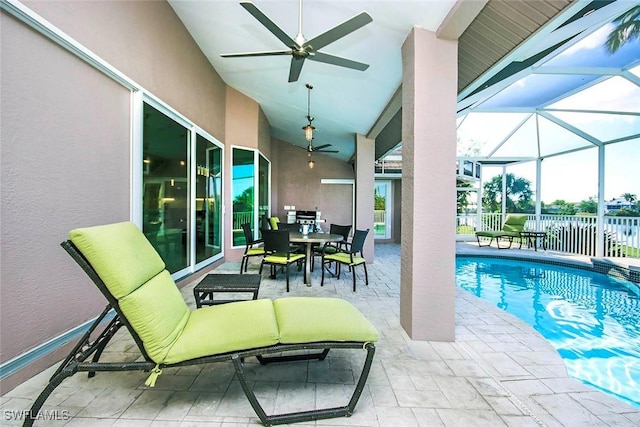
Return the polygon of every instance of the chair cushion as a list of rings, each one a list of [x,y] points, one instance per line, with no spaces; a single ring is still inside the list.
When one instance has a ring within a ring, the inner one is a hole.
[[[149,356],[155,363],[162,363],[169,350],[185,326],[190,316],[190,311],[159,255],[134,223],[127,222],[72,230],[69,234],[71,240],[96,271],[113,297],[117,299],[123,314],[140,337]]]
[[[509,214],[506,219],[502,231],[514,233],[518,233],[523,230],[527,220],[529,216],[525,215],[519,215]]]
[[[361,312],[348,302],[341,299],[331,298],[297,297],[275,299],[273,304],[280,334],[280,342],[284,344],[331,341],[343,342],[347,341],[364,342],[376,342],[378,338],[378,333],[371,323],[363,316]]]
[[[165,359],[175,341],[183,331],[190,318],[190,311],[168,271],[164,271],[128,295],[121,298],[119,302],[123,313],[141,339],[149,357],[157,363],[162,363]]]
[[[306,256],[302,254],[291,254],[289,258],[285,255],[273,254],[275,255],[268,255],[264,258],[264,262],[268,263],[277,264],[286,264],[294,262],[301,259]]]
[[[204,307],[193,311],[181,334],[165,359],[165,363],[175,363],[200,357],[273,345],[278,344],[279,334],[272,301],[267,298],[258,300],[244,301]]]
[[[280,222],[278,217],[272,217],[269,219],[269,223],[272,230],[278,230],[278,226],[279,222]]]
[[[130,222],[122,222],[114,224],[77,229],[70,231],[69,235],[72,242],[91,264],[115,298],[120,299],[165,269],[165,265],[162,259],[136,225]]]
[[[252,248],[248,249],[244,255],[247,256],[254,256],[263,255],[265,252],[263,247],[259,247],[261,248]]]
[[[336,261],[344,264],[355,265],[363,264],[366,260],[364,258],[356,256],[353,257],[353,262],[351,261],[351,257],[349,253],[338,252],[338,253],[326,255],[324,258],[326,260]]]

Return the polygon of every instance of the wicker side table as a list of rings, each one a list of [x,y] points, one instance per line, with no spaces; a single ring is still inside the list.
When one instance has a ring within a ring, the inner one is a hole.
[[[214,305],[243,300],[241,299],[214,299],[214,293],[251,293],[254,300],[257,299],[261,278],[260,274],[208,274],[194,287],[193,291],[197,309],[205,305]]]

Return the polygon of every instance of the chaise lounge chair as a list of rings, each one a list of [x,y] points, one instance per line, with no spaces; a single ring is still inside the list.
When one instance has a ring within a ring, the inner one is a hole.
[[[504,224],[500,231],[479,231],[475,233],[477,240],[479,246],[490,246],[495,238],[497,246],[500,249],[507,249],[511,247],[514,238],[519,238],[521,233],[524,229],[528,216],[526,215],[508,214]],[[490,238],[489,243],[485,245],[481,244],[480,237]],[[508,241],[508,246],[500,246],[500,240],[504,240]]]
[[[24,422],[24,426],[32,426],[47,398],[63,380],[81,371],[88,372],[91,378],[97,371],[151,371],[145,385],[153,387],[164,368],[216,362],[232,362],[238,379],[249,402],[264,425],[285,424],[351,415],[364,388],[373,360],[378,333],[365,317],[351,304],[341,299],[300,297],[243,301],[190,310],[157,252],[132,222],[114,224],[73,230],[62,245],[94,282],[108,300],[107,306],[59,367],[34,403]],[[364,365],[349,402],[344,406],[270,415],[265,413],[246,378],[243,369],[245,358],[255,356],[261,364],[315,359],[323,360],[331,349],[366,349]],[[142,355],[140,361],[100,362],[99,358],[110,340],[121,326],[125,326],[132,335]],[[95,339],[91,340],[92,333],[99,331],[113,309],[115,316]]]

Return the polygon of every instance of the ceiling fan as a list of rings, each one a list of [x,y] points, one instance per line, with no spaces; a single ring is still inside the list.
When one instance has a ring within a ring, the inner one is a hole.
[[[320,49],[371,22],[372,17],[364,11],[357,15],[310,40],[306,40],[302,33],[302,0],[299,1],[298,33],[294,39],[289,36],[263,13],[251,2],[239,2],[242,6],[273,34],[290,49],[285,50],[254,52],[221,54],[220,57],[241,57],[287,55],[292,55],[288,81],[293,82],[297,81],[304,63],[305,59],[316,61],[362,71],[366,70],[370,65],[320,52]]]
[[[325,148],[327,148],[331,146],[331,144],[324,144],[316,147],[315,148],[311,142],[310,142],[306,148],[305,147],[295,146],[298,148],[305,149],[307,152],[312,153],[337,153],[340,151],[336,150],[325,150]]]

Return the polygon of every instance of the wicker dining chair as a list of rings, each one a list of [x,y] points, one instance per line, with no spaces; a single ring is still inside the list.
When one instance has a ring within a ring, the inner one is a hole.
[[[363,249],[369,230],[356,230],[351,242],[344,243],[347,248],[332,254],[326,254],[322,256],[322,274],[321,287],[324,283],[325,271],[329,269],[324,267],[332,262],[336,262],[335,275],[339,280],[341,272],[341,265],[345,265],[349,267],[353,277],[353,291],[356,292],[356,272],[355,267],[362,265],[364,269],[365,277],[365,283],[368,287],[368,275],[366,265],[366,261],[363,255]]]
[[[254,239],[254,235],[250,223],[245,223],[241,225],[245,237],[246,245],[242,260],[241,259],[240,273],[246,272],[248,267],[249,258],[251,257],[264,256],[265,251],[263,246],[255,246],[263,243],[263,239]]]

